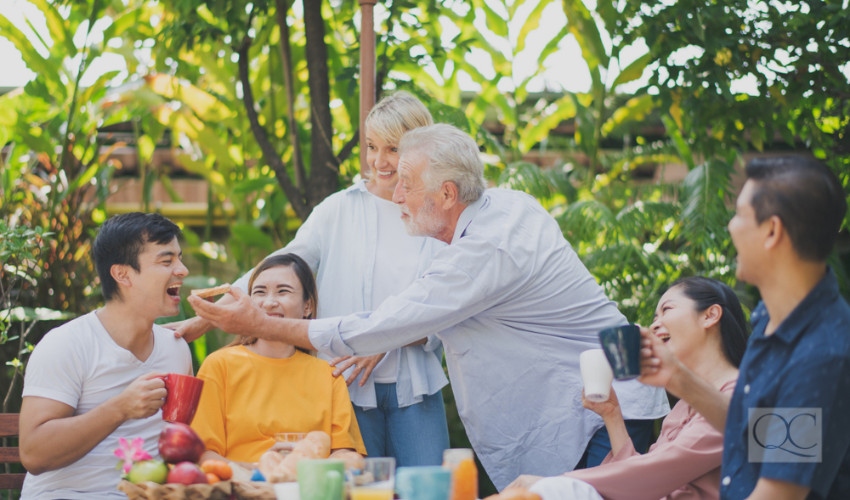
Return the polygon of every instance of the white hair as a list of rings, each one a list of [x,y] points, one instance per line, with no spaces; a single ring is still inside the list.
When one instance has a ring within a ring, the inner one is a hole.
[[[475,141],[465,132],[451,125],[445,124],[436,124],[430,126],[413,129],[405,133],[399,143],[399,154],[421,153],[427,156],[427,167],[422,174],[422,178],[428,190],[432,192],[438,189],[446,181],[453,182],[457,188],[460,201],[467,204],[477,201],[484,192],[486,185],[483,175],[484,165],[479,156],[479,149]]]

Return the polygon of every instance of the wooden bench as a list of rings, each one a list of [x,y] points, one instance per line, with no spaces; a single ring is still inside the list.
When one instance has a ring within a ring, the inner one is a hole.
[[[7,413],[5,414],[0,414],[0,438],[18,437],[19,429],[19,414],[15,413]],[[21,490],[24,481],[25,473],[7,473],[0,469],[0,490],[6,489]],[[2,446],[0,449],[0,464],[20,464],[19,448],[16,446]]]

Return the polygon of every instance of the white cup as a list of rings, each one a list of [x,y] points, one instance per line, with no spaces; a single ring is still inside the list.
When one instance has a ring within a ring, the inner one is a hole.
[[[613,379],[613,372],[607,359],[602,349],[590,349],[581,353],[579,358],[581,375],[584,383],[585,398],[590,401],[595,402],[602,402],[607,400],[610,395],[611,384]]]
[[[300,500],[299,485],[297,482],[280,482],[278,483],[274,483],[273,486],[277,500]]]

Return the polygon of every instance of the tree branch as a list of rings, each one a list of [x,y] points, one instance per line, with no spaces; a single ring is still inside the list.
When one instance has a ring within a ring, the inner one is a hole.
[[[354,133],[352,138],[348,141],[344,145],[337,156],[336,160],[338,165],[347,160],[353,151],[354,147],[358,144],[360,132],[358,128]]]
[[[293,164],[296,187],[304,188],[306,179],[306,171],[298,135],[298,127],[295,117],[295,106],[293,73],[289,35],[289,28],[286,22],[286,17],[289,7],[287,0],[276,0],[276,18],[280,34],[280,53],[285,91],[287,102],[287,116],[290,139],[293,149]]]
[[[238,67],[239,79],[242,85],[243,95],[243,102],[252,132],[259,145],[265,160],[271,166],[280,185],[291,204],[296,214],[301,220],[305,220],[310,211],[306,204],[302,193],[294,186],[281,159],[269,140],[267,132],[259,122],[258,115],[255,108],[255,104],[249,76],[249,51],[251,44],[251,40],[247,35],[236,51],[238,58]]]

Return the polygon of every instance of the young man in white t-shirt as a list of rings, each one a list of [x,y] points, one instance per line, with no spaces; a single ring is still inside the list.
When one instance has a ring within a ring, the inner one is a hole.
[[[28,471],[22,493],[23,498],[80,499],[127,498],[117,487],[121,472],[115,468],[118,460],[113,454],[120,438],[143,438],[145,451],[157,457],[157,438],[163,424],[159,411],[166,393],[162,376],[168,373],[192,374],[191,356],[186,342],[174,338],[171,332],[153,323],[157,318],[177,315],[179,308],[179,289],[188,271],[184,264],[178,238],[180,230],[174,223],[157,214],[129,213],[112,217],[104,223],[94,243],[93,254],[105,301],[105,306],[49,331],[36,347],[27,366],[20,417],[20,459]]]

